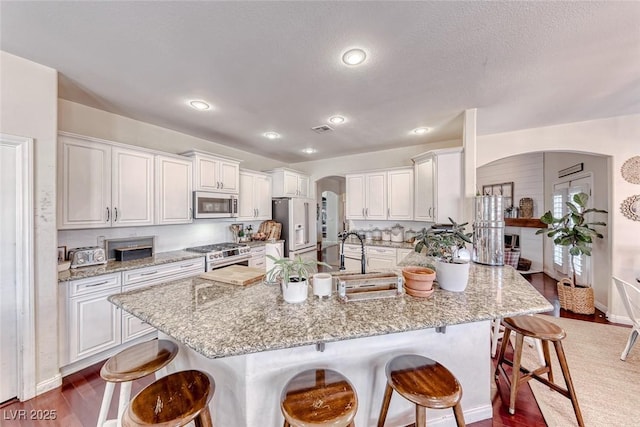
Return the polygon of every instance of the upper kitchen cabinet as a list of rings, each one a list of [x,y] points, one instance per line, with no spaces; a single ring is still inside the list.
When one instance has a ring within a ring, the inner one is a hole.
[[[272,197],[309,197],[309,177],[301,172],[285,168],[278,168],[271,171],[272,181]]]
[[[97,228],[124,226],[153,225],[154,220],[154,155],[148,152],[129,149],[113,145],[91,138],[84,138],[68,135],[61,135],[58,142],[58,229]]]
[[[193,163],[190,159],[180,158],[176,156],[156,155],[156,224],[177,224],[190,223],[193,221],[192,202],[193,193],[192,192],[192,167]]]
[[[346,218],[352,220],[359,219],[382,220],[387,219],[387,174],[385,170],[378,172],[372,172],[346,175]]]
[[[461,147],[452,149],[443,149],[427,152],[413,158],[415,180],[414,219],[418,221],[426,221],[440,223],[448,223],[449,216],[455,220],[460,220],[462,212],[463,191],[462,186],[462,164]]]
[[[194,183],[195,191],[204,191],[235,194],[239,193],[239,161],[234,159],[215,156],[194,150],[182,154],[194,158]]]
[[[267,174],[245,170],[240,170],[238,208],[238,219],[250,221],[253,220],[270,220],[272,217],[272,210],[271,197],[272,191],[271,176]]]
[[[388,197],[387,220],[413,220],[414,198],[414,170],[411,168],[404,168],[387,171],[387,183]]]

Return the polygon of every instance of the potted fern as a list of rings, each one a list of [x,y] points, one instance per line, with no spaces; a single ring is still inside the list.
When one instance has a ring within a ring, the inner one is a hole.
[[[306,300],[308,293],[308,288],[309,276],[317,271],[317,266],[322,265],[331,268],[328,264],[312,259],[304,259],[299,255],[292,258],[277,258],[271,255],[266,256],[275,262],[273,266],[267,273],[266,278],[267,282],[272,283],[280,282],[284,301],[291,303],[298,303]]]
[[[464,229],[468,223],[459,224],[449,217],[450,224],[424,229],[416,236],[417,243],[414,250],[419,253],[424,252],[425,255],[434,259],[434,267],[436,271],[436,280],[441,289],[457,292],[464,291],[467,285],[470,266],[468,256],[462,256],[462,250],[466,251],[466,243],[472,243],[471,233],[465,233]]]
[[[595,313],[593,290],[590,286],[578,286],[576,280],[575,258],[582,255],[591,256],[591,244],[595,238],[603,238],[603,235],[593,227],[606,226],[606,222],[588,222],[587,214],[594,213],[607,214],[606,210],[591,208],[586,208],[589,197],[586,193],[579,193],[574,195],[571,202],[566,202],[568,212],[560,218],[555,218],[549,210],[540,219],[543,223],[548,225],[547,229],[538,230],[536,234],[545,234],[553,240],[554,244],[568,247],[570,258],[571,278],[564,278],[557,284],[560,303],[562,308],[582,314],[591,314]]]

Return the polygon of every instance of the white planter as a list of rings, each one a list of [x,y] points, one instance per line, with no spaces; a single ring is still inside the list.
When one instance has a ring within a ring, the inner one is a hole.
[[[332,292],[332,288],[333,280],[331,275],[327,273],[317,273],[313,275],[312,287],[313,289],[313,295],[320,297],[331,296]]]
[[[461,263],[448,263],[440,261],[437,261],[436,266],[436,280],[440,288],[448,291],[457,292],[461,292],[465,290],[468,282],[470,264],[469,262]]]
[[[281,285],[283,297],[286,302],[293,303],[299,303],[304,301],[307,299],[308,291],[308,282],[309,281],[305,280],[300,282],[290,282],[286,284],[282,281]]]

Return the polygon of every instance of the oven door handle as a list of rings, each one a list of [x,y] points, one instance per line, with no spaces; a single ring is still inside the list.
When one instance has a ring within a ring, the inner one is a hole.
[[[236,264],[242,264],[247,261],[251,258],[251,254],[247,254],[246,256],[240,257],[234,257],[233,259],[227,260],[225,261],[223,258],[223,262],[217,263],[215,263],[211,262],[207,263],[207,271],[210,271],[218,268]]]

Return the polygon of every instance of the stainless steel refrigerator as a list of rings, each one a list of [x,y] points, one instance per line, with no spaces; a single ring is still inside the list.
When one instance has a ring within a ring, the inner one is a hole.
[[[317,260],[316,204],[315,200],[304,198],[272,198],[272,205],[273,219],[282,224],[282,231],[281,238],[284,239],[284,257],[293,257],[299,255],[305,258]]]

